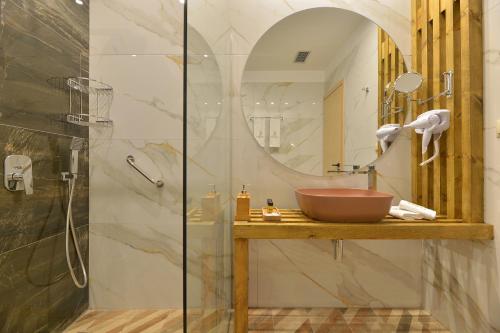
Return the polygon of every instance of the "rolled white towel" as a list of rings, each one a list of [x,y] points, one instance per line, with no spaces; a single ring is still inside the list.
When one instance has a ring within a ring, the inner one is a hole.
[[[418,213],[416,213],[409,211],[401,209],[399,206],[392,206],[389,213],[392,216],[405,220],[418,220],[423,219],[423,216]]]
[[[413,212],[422,215],[423,218],[429,220],[435,220],[437,215],[437,212],[435,211],[419,205],[403,200],[401,200],[399,205],[400,209]]]

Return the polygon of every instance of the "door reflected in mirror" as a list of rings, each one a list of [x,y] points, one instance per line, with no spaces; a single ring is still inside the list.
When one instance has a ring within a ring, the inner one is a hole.
[[[388,35],[370,20],[354,12],[333,8],[315,8],[296,13],[282,20],[268,30],[257,43],[249,56],[243,75],[241,91],[243,112],[250,131],[259,146],[273,158],[288,167],[302,173],[319,176],[334,175],[335,165],[358,165],[362,167],[373,163],[390,145],[396,138],[398,133],[392,133],[391,141],[386,141],[382,150],[377,130],[387,124],[403,124],[406,110],[406,98],[395,93],[391,101],[386,106],[387,93],[386,86],[394,89],[394,80],[407,71],[402,54]],[[403,90],[407,85],[400,81]]]

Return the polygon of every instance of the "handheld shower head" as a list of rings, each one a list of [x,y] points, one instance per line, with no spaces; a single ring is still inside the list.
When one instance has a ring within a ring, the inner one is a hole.
[[[85,145],[85,139],[83,138],[73,137],[71,142],[70,145],[70,172],[73,176],[75,178],[78,172],[78,163],[79,151],[84,149]]]

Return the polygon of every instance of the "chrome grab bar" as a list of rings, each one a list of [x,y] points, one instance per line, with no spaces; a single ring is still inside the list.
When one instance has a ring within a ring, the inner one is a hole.
[[[130,155],[128,155],[126,160],[128,164],[132,167],[151,183],[156,185],[158,188],[163,187],[164,183],[162,180],[156,180],[153,178],[152,178],[149,176],[135,164],[135,160],[134,156]]]

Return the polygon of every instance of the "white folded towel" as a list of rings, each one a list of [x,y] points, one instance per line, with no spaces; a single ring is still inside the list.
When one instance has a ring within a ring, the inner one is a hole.
[[[419,205],[403,200],[401,200],[399,205],[400,209],[420,214],[424,219],[431,220],[435,220],[437,215],[437,212],[435,211]]]
[[[264,147],[265,145],[266,119],[264,118],[258,117],[254,117],[253,120],[253,132],[254,136],[258,142],[261,147]]]
[[[420,214],[405,210],[402,209],[398,206],[392,206],[389,213],[392,216],[405,220],[418,220],[423,219],[423,216]]]
[[[271,118],[270,121],[270,133],[269,146],[272,148],[279,148],[281,142],[280,138],[281,120],[280,118]]]

